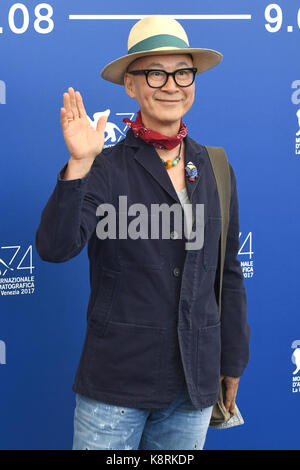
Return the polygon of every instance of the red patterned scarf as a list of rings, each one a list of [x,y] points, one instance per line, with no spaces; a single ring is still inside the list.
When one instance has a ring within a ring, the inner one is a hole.
[[[139,109],[135,122],[125,117],[123,120],[133,131],[135,136],[140,138],[146,142],[158,148],[171,149],[175,148],[183,139],[187,134],[187,128],[181,118],[179,133],[172,137],[166,136],[157,132],[152,130],[145,127],[142,121],[141,113]]]

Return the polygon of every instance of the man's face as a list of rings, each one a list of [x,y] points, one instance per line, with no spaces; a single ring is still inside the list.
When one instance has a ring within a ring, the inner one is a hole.
[[[195,81],[190,87],[181,87],[176,84],[172,76],[169,76],[167,83],[162,88],[152,88],[148,86],[145,75],[132,75],[125,73],[124,82],[126,91],[129,96],[136,99],[140,107],[144,124],[148,127],[156,127],[160,124],[165,125],[172,124],[180,120],[183,115],[189,110],[193,103],[195,94]],[[180,54],[172,55],[158,55],[139,58],[130,65],[128,70],[159,69],[171,72],[181,68],[189,67],[193,67],[193,63],[190,55]]]

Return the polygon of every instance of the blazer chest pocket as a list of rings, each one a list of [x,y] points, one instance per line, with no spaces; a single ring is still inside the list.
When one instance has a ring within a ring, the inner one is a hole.
[[[216,270],[218,263],[219,247],[221,232],[221,217],[208,217],[205,225],[204,234],[203,257],[203,263],[205,271]]]
[[[127,215],[127,222],[124,226],[126,235],[126,238],[121,239],[119,235],[118,244],[118,261],[121,266],[130,268],[145,269],[161,269],[163,264],[164,259],[162,253],[162,241],[160,238],[160,231],[159,218],[152,216],[150,214],[139,219],[141,223],[137,223],[137,216],[131,216]],[[151,227],[157,224],[157,238],[151,237]],[[136,237],[140,234],[138,238]]]
[[[89,319],[89,326],[93,331],[96,336],[103,336],[105,333],[107,325],[110,319],[113,305],[117,294],[117,290],[119,281],[119,273],[117,272],[102,269],[97,293],[95,303],[92,309]]]

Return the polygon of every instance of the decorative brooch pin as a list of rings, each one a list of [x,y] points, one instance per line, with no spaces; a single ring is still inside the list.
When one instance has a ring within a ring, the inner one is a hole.
[[[192,161],[188,162],[185,168],[186,174],[186,175],[190,181],[195,181],[195,178],[198,178],[198,175],[196,166],[195,166]]]

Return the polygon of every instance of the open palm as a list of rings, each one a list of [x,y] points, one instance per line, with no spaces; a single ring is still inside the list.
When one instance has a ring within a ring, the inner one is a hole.
[[[63,94],[63,100],[64,106],[61,110],[61,125],[65,141],[71,156],[74,160],[94,159],[102,150],[104,143],[104,134],[107,118],[106,116],[102,116],[98,121],[96,131],[91,125],[88,119],[80,92],[78,91],[75,92],[73,88],[69,87],[68,92]]]

